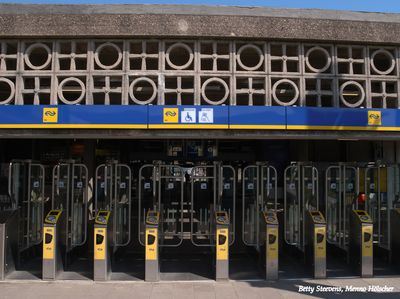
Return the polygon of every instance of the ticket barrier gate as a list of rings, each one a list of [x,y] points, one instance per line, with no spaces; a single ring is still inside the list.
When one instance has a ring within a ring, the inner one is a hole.
[[[278,280],[279,260],[279,225],[278,220],[277,213],[273,211],[269,211],[261,213],[260,230],[261,233],[260,238],[261,248],[259,257],[262,265],[265,265],[265,280]]]
[[[278,248],[279,242],[279,227],[277,215],[277,170],[266,162],[259,162],[255,165],[246,166],[243,170],[242,189],[242,240],[245,245],[255,248],[258,253],[260,267],[265,274],[266,280],[274,280],[278,279],[278,259],[279,252]]]
[[[94,270],[93,279],[96,281],[108,281],[111,277],[111,239],[111,223],[110,219],[111,213],[110,211],[106,211],[100,210],[97,214],[95,218],[94,231]]]
[[[184,188],[185,174],[183,169],[177,165],[166,165],[156,161],[154,164],[145,164],[140,168],[139,173],[138,228],[138,236],[140,244],[145,247],[145,281],[158,281],[160,278],[160,251],[164,248],[170,248],[179,247],[187,236],[184,233],[184,213],[191,208],[184,205]]]
[[[45,171],[43,165],[27,160],[17,160],[11,162],[9,166],[8,189],[8,195],[9,201],[0,204],[0,279],[3,280],[7,278],[26,278],[25,274],[18,275],[18,270],[27,270],[31,273],[36,272],[40,272],[40,264],[36,265],[33,261],[41,255],[36,251],[37,247],[42,241],[43,216],[45,199],[44,200]],[[10,275],[16,271],[16,275]]]
[[[214,162],[213,165],[199,165],[192,168],[191,175],[191,202],[190,225],[191,223],[190,235],[192,244],[199,247],[209,248],[216,251],[216,258],[214,266],[216,280],[225,280],[229,279],[229,247],[235,242],[236,186],[236,171],[232,166],[224,165],[219,162]]]
[[[350,249],[351,261],[358,270],[361,277],[373,277],[373,222],[371,218],[366,211],[362,210],[353,210],[351,215],[350,222]]]
[[[45,280],[56,280],[59,275],[63,270],[62,252],[61,246],[59,246],[59,240],[61,237],[61,231],[62,223],[65,222],[64,216],[62,210],[51,210],[47,215],[44,220],[43,231],[43,251],[42,274],[42,278]]]
[[[131,170],[128,165],[122,164],[113,160],[100,165],[96,168],[95,195],[95,208],[96,214],[94,236],[94,280],[104,281],[111,279],[114,257],[119,249],[128,245],[131,239],[131,183],[132,179]]]
[[[88,194],[87,190],[88,186],[88,171],[85,165],[76,163],[72,160],[67,161],[62,161],[53,167],[52,198],[52,212],[62,211],[62,216],[55,224],[48,220],[57,218],[52,215],[48,215],[45,219],[44,226],[55,225],[57,232],[56,240],[54,243],[55,248],[54,250],[57,254],[56,259],[60,253],[62,266],[60,271],[68,271],[71,265],[75,260],[78,248],[85,245],[87,236],[87,226],[88,210],[87,206],[88,200]],[[55,276],[45,274],[45,268],[43,268],[43,279],[55,279]],[[43,265],[45,265],[46,255],[45,245],[43,248]]]
[[[358,209],[358,204],[357,197],[360,191],[359,188],[359,180],[360,176],[359,172],[359,168],[356,164],[350,163],[338,163],[338,164],[327,167],[325,174],[325,213],[327,224],[327,242],[346,254],[347,262],[349,262],[350,255],[349,254],[350,217],[353,209]]]
[[[146,224],[145,263],[145,281],[153,282],[157,282],[160,278],[160,274],[159,249],[159,242],[158,240],[159,236],[159,232],[160,216],[158,212],[154,211],[148,211],[146,218]]]
[[[313,277],[318,279],[321,278],[326,278],[326,222],[324,217],[320,211],[308,211],[306,215],[306,244],[305,248],[306,256],[306,263],[312,265]]]
[[[310,213],[317,212],[320,216],[319,209],[318,169],[310,163],[302,162],[295,162],[286,168],[284,178],[284,239],[287,244],[296,248],[303,254],[305,263],[310,251],[315,256],[322,251],[319,250],[320,243],[316,242],[307,242],[308,235],[307,218]],[[313,273],[314,277],[322,278],[326,272],[319,270],[326,268],[326,257],[320,256],[314,262]],[[311,250],[307,248],[310,245],[314,246]],[[324,233],[321,229],[318,233]],[[313,223],[313,217],[310,222]]]

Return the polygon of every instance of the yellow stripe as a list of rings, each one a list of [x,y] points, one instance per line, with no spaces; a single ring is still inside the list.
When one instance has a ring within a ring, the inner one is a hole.
[[[45,129],[65,129],[69,128],[84,129],[141,129],[147,129],[147,125],[143,124],[143,125],[134,124],[136,125],[121,124],[123,125],[117,124],[0,124],[0,128],[5,129],[10,129],[14,128],[19,129],[38,129],[36,128]]]
[[[288,125],[287,128],[289,130],[331,130],[352,131],[400,131],[400,127],[385,127],[363,126],[313,126],[293,125]]]
[[[149,124],[149,128],[152,129],[229,129],[229,126],[227,125],[209,125],[203,124],[205,125],[192,124],[188,124],[184,125],[180,124]]]
[[[232,129],[278,129],[283,130],[281,129],[286,129],[286,126],[284,125],[230,125],[229,128]]]

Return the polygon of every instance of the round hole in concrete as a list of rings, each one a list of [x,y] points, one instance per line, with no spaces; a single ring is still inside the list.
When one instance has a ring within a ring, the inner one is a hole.
[[[364,102],[365,94],[364,90],[361,84],[355,81],[348,81],[344,83],[343,83],[340,88],[340,98],[343,104],[347,107],[353,108],[358,107]]]
[[[10,80],[6,78],[0,78],[0,104],[8,104],[13,100],[15,93],[15,87],[14,83]]]
[[[187,44],[181,43],[175,43],[168,48],[166,52],[166,59],[167,63],[171,68],[181,70],[189,68],[192,63],[194,59],[193,51]]]
[[[129,94],[132,101],[138,104],[144,105],[153,102],[156,97],[157,93],[157,89],[156,85],[153,80],[150,79],[145,77],[141,77],[134,80],[131,84],[129,90]]]
[[[280,105],[285,106],[289,106],[295,104],[298,99],[299,95],[299,90],[297,86],[293,81],[286,79],[282,79],[274,83],[272,90],[272,95],[275,101]]]
[[[116,44],[110,43],[104,43],[97,47],[96,51],[95,52],[95,60],[98,66],[104,69],[113,69],[117,67],[120,63],[122,59],[122,53],[120,49]]]
[[[245,70],[247,70],[252,71],[257,70],[261,67],[264,60],[264,56],[262,51],[257,46],[252,44],[248,44],[241,47],[238,51],[237,55],[237,59],[239,66]]]

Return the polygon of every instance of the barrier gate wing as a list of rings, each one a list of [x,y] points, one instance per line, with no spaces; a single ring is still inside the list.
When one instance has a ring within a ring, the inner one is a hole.
[[[307,211],[318,211],[319,207],[318,196],[318,169],[310,164],[299,162],[301,163],[294,163],[286,168],[284,172],[284,228],[285,232],[284,237],[287,244],[295,246],[304,252],[305,247],[305,219]]]
[[[184,225],[183,221],[185,211],[190,207],[184,207],[184,184],[185,178],[184,171],[180,166],[174,165],[166,165],[158,164],[147,164],[142,166],[139,171],[139,189],[138,212],[139,240],[141,245],[145,246],[146,216],[149,211],[156,211],[160,213],[160,225],[159,238],[160,242],[159,246],[163,247],[174,247],[178,246],[183,242],[184,236]]]
[[[215,163],[212,165],[202,165],[193,167],[191,171],[191,202],[190,225],[191,225],[190,234],[192,243],[196,246],[211,246],[215,245],[214,219],[215,212],[226,212],[229,218],[229,225],[230,229],[229,238],[229,246],[235,241],[235,213],[236,191],[236,174],[235,170],[232,166]]]
[[[277,211],[277,172],[274,167],[265,163],[259,163],[256,165],[251,165],[247,166],[243,169],[242,192],[242,242],[248,246],[260,246],[260,213],[270,210]]]
[[[325,172],[325,212],[327,224],[327,242],[347,251],[348,250],[350,227],[350,216],[353,209],[357,209],[358,207],[357,197],[359,192],[359,168],[351,164],[339,163],[341,164],[329,166]]]
[[[99,210],[112,211],[112,244],[115,250],[119,247],[125,246],[129,244],[131,239],[131,182],[132,176],[130,167],[125,164],[121,164],[116,161],[108,161],[107,163],[99,165],[96,169],[96,182],[95,205],[96,214]]]
[[[80,246],[86,243],[87,237],[88,200],[88,194],[87,190],[88,186],[88,170],[85,165],[77,163],[74,161],[63,161],[53,167],[52,201],[52,210],[62,210],[66,218],[65,226],[63,231],[62,242],[66,248],[66,254],[75,247]]]
[[[18,243],[19,252],[29,248],[42,242],[42,234],[44,211],[44,203],[45,173],[44,166],[30,161],[12,161],[9,166],[9,194],[15,206],[13,206],[19,210],[19,220]]]

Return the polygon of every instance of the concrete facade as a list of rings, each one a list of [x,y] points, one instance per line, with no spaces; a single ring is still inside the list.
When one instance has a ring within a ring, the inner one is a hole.
[[[192,6],[144,5],[25,5],[0,4],[0,37],[88,37],[130,37],[134,36],[161,37],[170,37],[177,36],[188,37],[257,38],[263,38],[287,40],[329,41],[400,44],[400,36],[392,33],[400,31],[400,16],[395,14],[346,12],[338,11],[283,9],[278,9],[251,7],[214,7]]]

